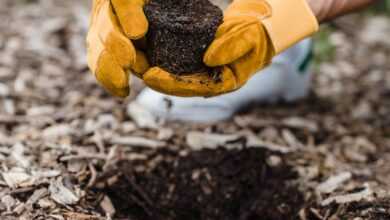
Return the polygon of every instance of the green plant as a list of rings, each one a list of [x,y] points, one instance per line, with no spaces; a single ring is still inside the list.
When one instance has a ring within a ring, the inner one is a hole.
[[[329,38],[333,30],[330,26],[326,25],[324,25],[321,29],[314,37],[314,42],[315,42],[313,50],[314,56],[315,66],[319,67],[318,66],[320,63],[332,60],[334,56],[335,48],[335,46],[331,44]]]
[[[390,15],[390,0],[382,0],[375,4],[374,9],[374,11],[387,14],[388,15]]]

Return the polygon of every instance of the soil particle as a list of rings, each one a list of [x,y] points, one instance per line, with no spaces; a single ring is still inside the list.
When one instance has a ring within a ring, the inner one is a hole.
[[[169,72],[176,74],[184,74],[206,72],[208,68],[203,64],[203,56],[207,48],[214,38],[218,26],[222,23],[223,15],[222,10],[207,0],[152,0],[143,8],[148,19],[150,27],[147,36],[147,40],[148,46],[147,53],[149,60],[153,66],[158,66]]]

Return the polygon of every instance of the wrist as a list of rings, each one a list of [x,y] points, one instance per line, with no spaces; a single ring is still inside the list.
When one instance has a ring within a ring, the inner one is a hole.
[[[319,14],[320,16],[321,6],[323,4],[319,3],[321,1],[316,0],[307,0],[307,2],[312,11],[316,18],[317,18],[318,22],[321,22],[320,18]]]
[[[307,37],[311,35],[317,31],[319,27],[316,18],[306,0],[268,0],[263,2],[267,3],[272,10],[272,12],[270,16],[263,19],[262,22],[265,27],[269,36],[273,43],[274,49],[277,54],[283,51],[292,45]],[[295,10],[290,10],[293,8]]]
[[[377,1],[375,0],[306,0],[313,13],[317,19],[320,23],[337,17],[348,13],[353,12],[366,7],[371,4]]]

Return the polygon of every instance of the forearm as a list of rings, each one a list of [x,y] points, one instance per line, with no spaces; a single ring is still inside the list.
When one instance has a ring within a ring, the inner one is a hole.
[[[363,8],[367,6],[372,3],[376,2],[378,0],[307,0],[309,4],[317,18],[319,22],[323,22],[334,18]]]

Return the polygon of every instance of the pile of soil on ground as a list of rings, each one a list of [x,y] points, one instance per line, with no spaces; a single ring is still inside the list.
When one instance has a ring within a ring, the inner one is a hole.
[[[140,219],[192,219],[213,220],[217,219],[232,220],[247,220],[254,219],[283,220],[294,219],[304,203],[302,194],[292,185],[287,182],[297,176],[283,161],[275,167],[267,166],[266,160],[270,155],[264,150],[252,148],[241,150],[206,150],[191,153],[186,156],[167,156],[150,172],[139,172],[135,171],[136,164],[129,162],[121,163],[119,167],[120,179],[115,185],[105,188],[107,194],[113,202],[121,218]]]
[[[218,26],[222,23],[223,15],[222,10],[207,0],[152,0],[143,8],[148,19],[150,27],[147,36],[148,46],[147,53],[150,63],[154,66],[158,66],[169,72],[176,74],[185,74],[206,72],[207,69],[203,62],[203,56],[207,48],[214,38]]]

